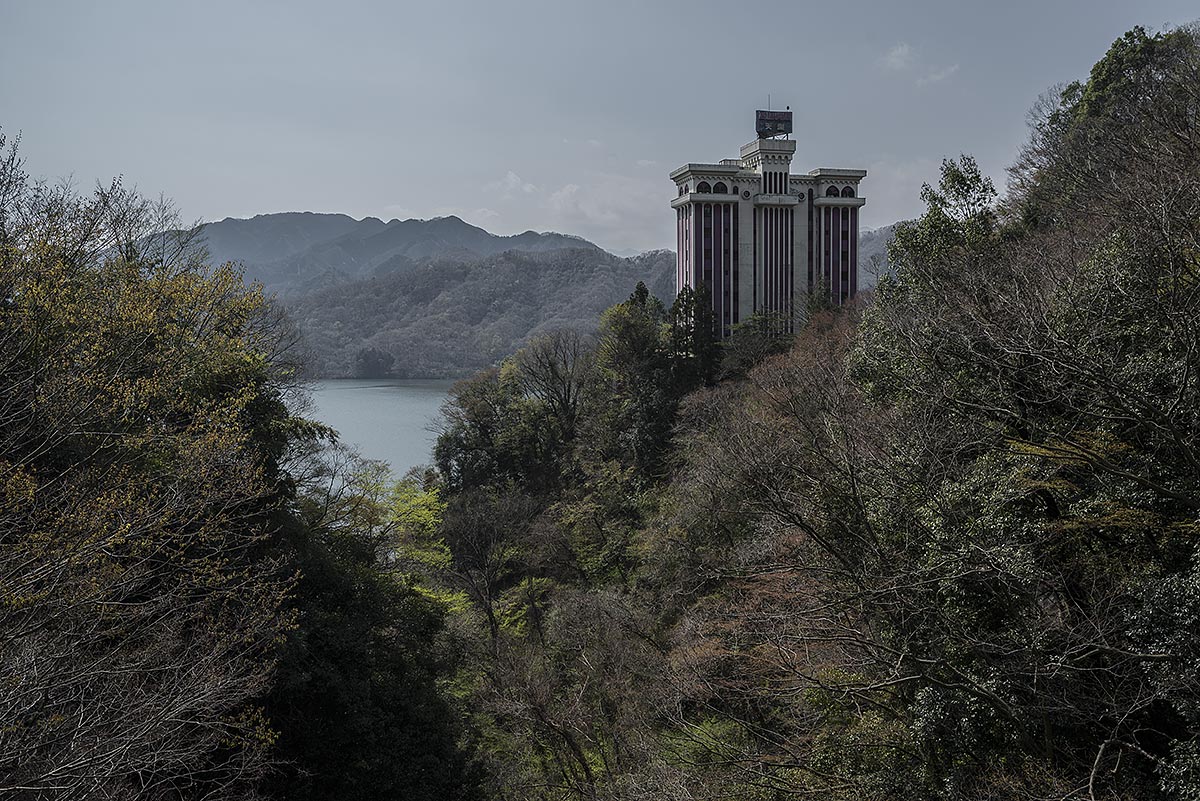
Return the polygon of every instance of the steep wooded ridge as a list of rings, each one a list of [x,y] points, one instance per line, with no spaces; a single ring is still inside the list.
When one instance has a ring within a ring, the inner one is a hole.
[[[601,250],[572,248],[535,252],[511,250],[477,260],[441,259],[364,280],[335,285],[291,299],[286,306],[303,335],[311,368],[321,376],[460,377],[501,362],[532,336],[559,327],[594,331],[600,312],[628,294],[628,288],[642,280],[664,298],[673,292],[675,254],[661,250],[630,258],[615,257]]]
[[[495,235],[453,216],[426,220],[356,220],[341,214],[283,213],[209,223],[200,231],[214,263],[235,262],[250,280],[261,282],[290,311],[303,339],[309,371],[316,376],[460,377],[497,363],[538,332],[548,328],[594,329],[600,311],[621,300],[631,286],[642,280],[663,296],[673,291],[674,255],[660,250],[628,258],[614,256],[578,236],[528,231],[514,236]]]
[[[561,327],[593,332],[601,310],[621,301],[640,280],[659,298],[674,295],[675,254],[661,249],[626,258],[613,255],[585,240],[564,234],[527,232],[512,236],[497,236],[452,216],[430,220],[356,220],[341,214],[283,213],[209,223],[201,231],[213,263],[233,262],[280,299],[298,325],[312,374],[321,377],[461,377],[495,364],[542,331]],[[893,226],[864,232],[859,242],[863,288],[873,286],[885,260]]]
[[[555,233],[526,232],[510,236],[495,235],[453,216],[424,220],[413,219],[384,222],[374,217],[357,220],[345,215],[293,212],[259,215],[249,219],[229,218],[203,226],[201,234],[213,263],[236,262],[244,268],[248,277],[262,283],[267,291],[285,299],[293,295],[349,281],[403,271],[436,260],[470,261],[511,250],[537,252],[560,249],[599,250],[595,245],[581,238]]]
[[[888,249],[894,238],[896,229],[902,222],[875,229],[864,230],[860,233],[858,243],[859,273],[859,289],[864,290],[875,286],[881,278],[894,272],[888,256]]]

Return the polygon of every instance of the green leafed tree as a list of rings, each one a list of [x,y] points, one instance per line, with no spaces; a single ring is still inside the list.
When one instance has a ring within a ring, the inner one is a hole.
[[[293,581],[277,562],[277,510],[287,488],[278,464],[290,439],[306,437],[307,426],[291,417],[284,402],[291,379],[279,356],[287,344],[266,300],[229,267],[206,268],[192,242],[150,233],[177,227],[167,209],[114,185],[82,198],[66,187],[30,182],[13,147],[0,141],[0,404],[0,790],[0,796],[73,799],[250,798],[270,758],[274,734],[257,700],[268,686],[279,643],[291,624],[284,603]]]

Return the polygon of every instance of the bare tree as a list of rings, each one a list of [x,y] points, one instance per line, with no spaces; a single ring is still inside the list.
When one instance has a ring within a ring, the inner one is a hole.
[[[515,360],[519,382],[524,391],[543,402],[551,412],[551,417],[563,428],[563,436],[568,440],[573,436],[582,393],[591,364],[591,349],[585,339],[576,330],[567,329],[552,331],[535,337],[516,354]]]

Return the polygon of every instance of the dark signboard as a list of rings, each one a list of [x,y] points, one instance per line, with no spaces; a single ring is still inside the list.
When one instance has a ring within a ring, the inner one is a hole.
[[[792,111],[774,111],[756,110],[756,131],[759,138],[766,138],[784,134],[791,134],[793,129],[792,122]]]

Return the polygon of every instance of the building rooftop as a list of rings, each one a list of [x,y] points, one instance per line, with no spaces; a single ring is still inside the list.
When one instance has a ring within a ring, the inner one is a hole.
[[[707,163],[688,163],[674,170],[670,174],[671,179],[683,175],[689,172],[695,172],[718,173],[732,175],[742,170],[741,161],[737,160],[728,159],[719,164]]]
[[[811,171],[807,174],[814,177],[848,178],[853,179],[860,179],[866,176],[867,170],[843,168],[833,168],[823,167]]]

